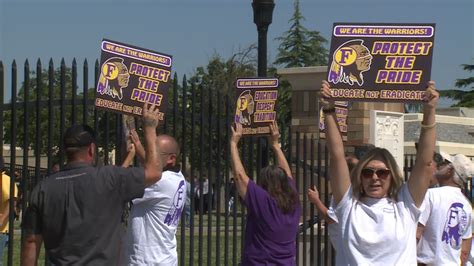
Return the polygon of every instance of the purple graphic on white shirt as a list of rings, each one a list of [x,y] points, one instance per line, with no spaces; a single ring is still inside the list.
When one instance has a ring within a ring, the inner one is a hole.
[[[445,225],[442,236],[442,241],[449,245],[455,249],[459,249],[461,244],[461,237],[467,231],[468,218],[466,213],[463,209],[463,204],[458,202],[452,204],[448,211]]]
[[[186,198],[185,183],[184,179],[182,180],[179,185],[177,190],[173,198],[173,203],[168,212],[165,218],[165,219],[164,223],[168,225],[168,226],[173,225],[178,225],[179,221]]]

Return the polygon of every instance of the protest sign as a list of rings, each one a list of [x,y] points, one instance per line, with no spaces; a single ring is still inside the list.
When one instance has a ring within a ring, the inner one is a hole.
[[[237,90],[236,97],[236,109],[234,122],[242,124],[243,128],[243,135],[263,135],[270,134],[270,130],[269,125],[276,120],[276,114],[275,107],[278,96],[278,91],[279,81],[275,78],[241,78],[236,81],[236,86]]]
[[[167,92],[170,85],[170,81],[172,60],[171,56],[149,50],[104,39],[101,44],[101,55],[100,74],[96,90],[96,98],[95,103],[96,107],[101,108],[120,113],[138,116],[142,115],[142,108],[145,102],[157,105],[160,111],[159,116],[160,121],[164,119],[164,113],[167,107]]]
[[[435,30],[435,24],[386,24],[334,23],[329,60],[327,79],[331,87],[332,96],[337,100],[358,101],[406,102],[421,101],[427,83],[430,79]]]
[[[347,139],[347,128],[348,106],[348,102],[346,101],[335,101],[335,110],[336,118],[343,140],[346,141]],[[320,111],[319,124],[319,128],[320,138],[325,138],[325,127],[324,114],[322,111],[322,107]]]

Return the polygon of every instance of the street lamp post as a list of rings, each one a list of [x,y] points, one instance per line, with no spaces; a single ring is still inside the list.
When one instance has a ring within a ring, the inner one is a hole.
[[[258,67],[257,71],[259,77],[267,77],[267,35],[268,27],[272,22],[272,18],[273,10],[275,5],[273,0],[253,0],[252,4],[254,16],[254,23],[256,24],[258,33]],[[257,158],[262,161],[257,162],[258,173],[262,166],[267,166],[269,161],[267,138],[259,137],[258,154],[261,155]]]
[[[256,24],[258,33],[258,77],[266,77],[267,73],[267,35],[268,27],[272,22],[272,18],[273,10],[275,5],[273,0],[253,0],[252,6],[254,13],[254,23]]]

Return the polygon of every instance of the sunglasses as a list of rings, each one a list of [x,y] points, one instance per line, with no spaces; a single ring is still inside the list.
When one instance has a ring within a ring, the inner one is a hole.
[[[443,158],[440,154],[436,153],[435,154],[433,157],[433,161],[435,162],[438,167],[441,166],[445,165],[450,164],[450,161],[447,160]]]
[[[364,178],[372,178],[374,174],[375,173],[378,177],[379,178],[384,179],[388,178],[389,174],[391,173],[390,170],[391,169],[379,169],[369,168],[365,168],[361,170],[361,176]]]

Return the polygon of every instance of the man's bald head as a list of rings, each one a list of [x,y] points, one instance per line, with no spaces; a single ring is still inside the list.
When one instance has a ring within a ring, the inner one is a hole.
[[[178,157],[180,149],[180,148],[178,143],[174,137],[167,135],[161,135],[157,136],[157,141],[158,149],[159,147],[161,153],[172,153],[177,155]]]
[[[157,144],[161,157],[164,161],[163,162],[165,168],[170,166],[174,166],[176,165],[180,150],[179,144],[178,143],[174,137],[167,135],[160,135],[158,136],[157,137]]]

